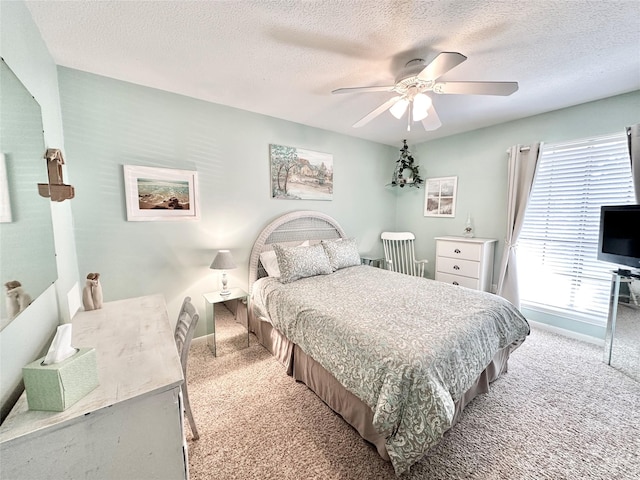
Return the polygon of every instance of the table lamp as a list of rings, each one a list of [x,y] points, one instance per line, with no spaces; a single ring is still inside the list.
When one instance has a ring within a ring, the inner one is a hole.
[[[220,270],[222,271],[222,290],[220,293],[221,296],[225,296],[231,293],[227,286],[227,275],[226,271],[237,267],[229,250],[219,250],[210,267],[211,269]]]

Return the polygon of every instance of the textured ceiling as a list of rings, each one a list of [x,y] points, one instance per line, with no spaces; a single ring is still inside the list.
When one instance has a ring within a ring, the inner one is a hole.
[[[26,1],[56,64],[396,146],[405,138],[416,143],[640,89],[640,0],[493,0],[421,1],[347,0],[127,1]],[[427,133],[418,122],[407,133],[406,121],[394,119],[388,111],[359,129],[351,125],[393,95],[385,92],[332,95],[334,88],[392,84],[403,65],[413,58],[433,59],[439,51],[458,51],[469,58],[439,79],[453,81],[519,81],[519,90],[511,96],[432,95],[443,127]]]

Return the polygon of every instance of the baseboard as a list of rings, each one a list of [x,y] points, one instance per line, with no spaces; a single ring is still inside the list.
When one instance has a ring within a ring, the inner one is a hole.
[[[573,331],[549,325],[544,323],[534,321],[528,319],[529,324],[533,327],[552,332],[570,338],[582,341],[600,346],[604,346],[604,340],[602,339],[587,335],[578,333]]]

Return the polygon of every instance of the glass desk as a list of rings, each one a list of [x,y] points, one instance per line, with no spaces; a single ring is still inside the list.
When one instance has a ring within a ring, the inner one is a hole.
[[[630,377],[640,381],[640,277],[622,274],[613,271],[612,275],[609,311],[605,339],[604,362]]]

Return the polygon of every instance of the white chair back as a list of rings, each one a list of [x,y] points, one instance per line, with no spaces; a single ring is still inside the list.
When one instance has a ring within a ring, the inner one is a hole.
[[[191,302],[191,297],[185,297],[178,316],[178,320],[174,332],[174,336],[183,371],[184,380],[181,388],[185,412],[191,429],[194,440],[198,440],[199,436],[191,409],[187,386],[187,376],[188,356],[189,350],[199,318],[199,315],[195,307]]]
[[[400,273],[421,277],[424,276],[424,271],[427,260],[416,260],[414,247],[415,239],[415,235],[410,232],[382,232],[381,237],[383,244],[386,265],[387,269]]]

